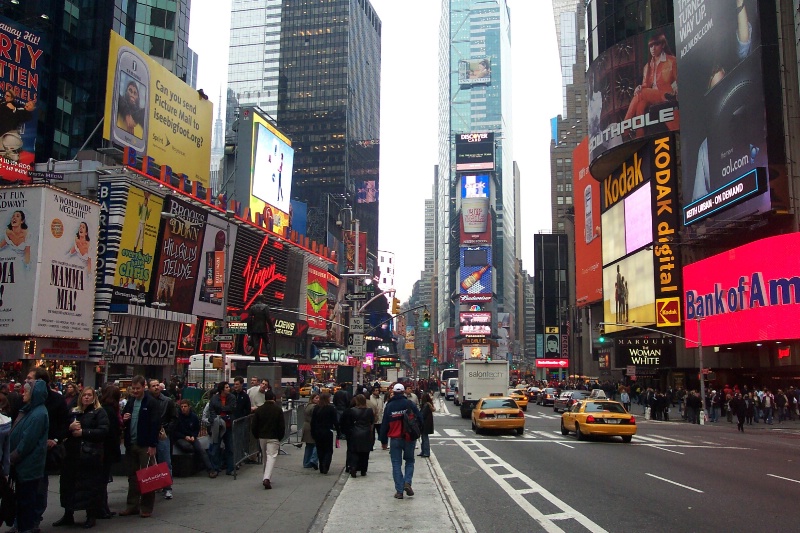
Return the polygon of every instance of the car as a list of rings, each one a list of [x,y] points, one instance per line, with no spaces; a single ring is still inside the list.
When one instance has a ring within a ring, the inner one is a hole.
[[[514,399],[510,397],[505,397],[494,396],[480,399],[472,412],[472,428],[477,434],[481,434],[485,429],[508,430],[514,430],[519,435],[524,434],[525,415]]]
[[[300,397],[310,397],[312,389],[312,385],[305,385],[301,387],[300,386],[299,393]]]
[[[569,410],[575,402],[581,399],[588,398],[590,394],[588,391],[578,390],[568,390],[562,392],[560,396],[556,398],[553,404],[554,411],[556,412]]]
[[[577,402],[567,411],[562,413],[561,424],[561,435],[567,435],[571,432],[575,432],[577,439],[582,441],[591,436],[620,436],[625,443],[630,443],[636,432],[636,421],[634,416],[627,412],[620,402],[605,400],[584,399]]]
[[[445,399],[450,400],[455,398],[455,394],[456,388],[458,384],[458,378],[449,378],[446,385],[445,394]]]
[[[541,389],[537,386],[532,386],[527,388],[526,392],[530,403],[531,402],[537,403],[538,401],[538,396]]]
[[[540,390],[538,399],[537,404],[542,406],[553,405],[556,395],[556,389],[551,387]]]
[[[523,411],[527,411],[528,403],[528,398],[525,393],[524,389],[508,389],[508,396],[515,400],[518,405]]]
[[[334,382],[329,382],[327,383],[326,383],[320,387],[320,393],[326,393],[333,394],[339,390],[341,388]]]

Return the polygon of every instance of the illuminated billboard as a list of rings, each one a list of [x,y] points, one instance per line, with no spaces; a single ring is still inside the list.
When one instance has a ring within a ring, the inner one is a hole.
[[[791,233],[759,240],[683,267],[683,290],[684,302],[686,347],[696,347],[698,331],[696,320],[701,318],[702,340],[704,345],[730,344],[774,340],[797,339],[800,320],[800,255],[791,252],[800,248],[800,233]]]
[[[576,301],[579,306],[602,300],[602,253],[600,231],[600,185],[590,174],[588,166],[588,139],[584,139],[573,152],[573,182],[575,218],[577,228],[575,243],[576,271]]]
[[[487,197],[467,197],[461,199],[460,242],[461,246],[471,246],[487,244],[491,244],[491,222],[490,199]]]
[[[485,133],[467,133],[455,135],[456,171],[494,170],[494,132],[487,132]]]
[[[327,330],[328,302],[328,273],[326,268],[309,262],[307,268],[305,300],[306,314],[305,318],[309,325],[309,329],[323,332]]]
[[[465,174],[461,176],[461,198],[486,198],[490,197],[490,182],[488,174]]]
[[[490,301],[493,292],[492,281],[492,249],[488,246],[460,248],[460,278],[459,276],[461,303],[467,303],[475,302],[477,303]]]
[[[492,331],[492,314],[489,312],[461,312],[459,316],[460,326],[460,335],[464,336],[469,335],[491,335]]]
[[[260,115],[256,114],[253,119],[254,136],[256,140],[253,150],[251,193],[253,197],[287,214],[290,209],[290,202],[294,151],[291,147],[291,142],[273,126],[263,119]],[[251,210],[259,212],[262,210],[254,206],[251,199]]]
[[[458,69],[459,85],[487,84],[491,82],[491,59],[487,57],[483,58],[460,60]]]
[[[104,138],[120,146],[133,148],[140,154],[145,154],[158,164],[171,166],[176,172],[186,174],[191,181],[200,183],[204,188],[209,188],[213,106],[209,100],[199,97],[198,92],[118,34],[112,31],[110,40],[103,133]]]
[[[760,167],[765,169],[768,164],[767,141],[768,131],[762,60],[761,21],[756,0],[745,0],[740,7],[728,2],[705,2],[699,7],[695,2],[677,2],[675,7],[676,35],[678,41],[681,76],[688,82],[681,86],[681,109],[684,119],[681,129],[683,178],[684,224],[688,225],[747,200],[747,214],[769,210],[770,202],[765,180],[759,182],[757,173],[748,174]]]
[[[648,325],[655,323],[654,268],[652,252],[645,249],[603,269],[604,313],[604,321],[610,324],[614,323]],[[628,329],[612,325],[605,325],[607,333]]]
[[[678,63],[674,50],[675,31],[671,24],[629,38],[616,44],[601,54],[589,65],[587,73],[588,91],[589,149],[592,172],[599,176],[606,174],[621,162],[612,151],[628,143],[639,142],[652,136],[678,130],[680,126],[678,103]],[[680,98],[682,104],[684,96],[683,88],[681,84]],[[680,66],[683,79],[683,62]]]
[[[633,252],[651,243],[653,239],[652,212],[652,189],[651,182],[647,181],[621,202],[602,214],[603,234],[603,265],[607,264]]]
[[[2,67],[0,71],[0,83],[4,91],[4,103],[0,110],[0,182],[19,182],[26,183],[32,181],[28,174],[32,169],[35,157],[35,146],[39,109],[37,105],[39,94],[39,75],[45,60],[42,56],[45,48],[42,41],[45,32],[35,30],[4,17],[0,17],[0,50],[2,50]]]
[[[226,273],[229,272],[233,256],[233,248],[231,244],[236,241],[238,228],[235,223],[228,225],[226,221],[209,213],[200,252],[200,268],[194,294],[194,301],[192,314],[204,317],[219,319],[223,318],[222,296],[225,289],[225,283]]]

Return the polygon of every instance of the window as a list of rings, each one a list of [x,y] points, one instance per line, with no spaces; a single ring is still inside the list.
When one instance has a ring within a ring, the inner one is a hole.
[[[564,197],[560,196],[558,196],[557,199],[557,204],[559,205],[563,205],[564,203]]]
[[[571,196],[567,196],[566,199],[566,204],[568,205],[572,205],[573,203],[573,197]]]

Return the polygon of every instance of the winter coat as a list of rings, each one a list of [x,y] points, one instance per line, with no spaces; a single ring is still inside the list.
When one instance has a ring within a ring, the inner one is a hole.
[[[236,408],[236,397],[234,393],[229,393],[226,398],[226,403],[223,407],[220,393],[215,393],[209,402],[209,421],[213,424],[215,420],[218,416],[221,416],[227,428],[231,428],[233,414]]]
[[[422,425],[422,434],[426,434],[429,435],[433,434],[434,430],[433,409],[432,404],[428,403],[424,403],[420,410]]]
[[[9,437],[11,432],[12,424],[11,418],[0,413],[0,452],[2,460],[2,476],[8,476],[10,472],[10,441]]]
[[[339,431],[339,424],[337,420],[337,416],[336,409],[330,404],[323,407],[317,405],[313,412],[310,429],[311,429],[311,434],[315,441],[320,441],[330,436],[332,430]]]
[[[395,393],[393,397],[387,402],[384,408],[384,416],[381,424],[380,439],[382,444],[387,444],[389,438],[400,438],[405,439],[405,434],[403,426],[403,417],[407,409],[411,409],[418,421],[420,417],[419,410],[414,402],[408,399],[401,393]]]
[[[109,420],[106,411],[102,408],[89,407],[83,412],[72,410],[76,420],[80,422],[82,433],[80,437],[70,436],[65,439],[66,458],[62,467],[60,479],[60,499],[61,507],[68,511],[81,510],[99,510],[104,498],[104,491],[107,481],[104,475],[103,466],[104,443],[109,431]]]
[[[310,402],[305,406],[304,417],[304,421],[302,431],[302,442],[309,444],[314,444],[315,442],[313,437],[311,433],[311,421],[316,404]]]
[[[385,401],[382,396],[375,397],[374,395],[369,395],[367,398],[367,407],[370,407],[373,411],[374,415],[375,423],[378,424],[382,421]]]
[[[44,381],[37,379],[34,383],[30,401],[22,406],[20,410],[20,417],[15,421],[10,435],[11,463],[14,467],[16,480],[21,482],[37,480],[45,476],[45,465],[49,424],[49,418],[45,404],[48,394],[47,386]]]
[[[251,430],[253,437],[260,439],[273,439],[282,440],[285,435],[285,420],[282,408],[274,400],[267,401],[255,411],[251,426]]]
[[[109,465],[120,462],[122,457],[120,447],[122,435],[122,426],[119,411],[112,406],[108,405],[102,407],[106,414],[109,422],[108,431],[104,441],[104,449],[103,460],[105,465]]]
[[[132,418],[125,422],[124,429],[124,438],[126,448],[130,448],[132,444],[145,448],[151,447],[156,448],[158,441],[158,436],[161,426],[160,413],[156,401],[149,393],[145,392],[142,399],[139,414],[137,426],[137,441],[132,443],[131,438],[130,427]],[[126,403],[123,413],[128,413],[132,414],[135,403],[135,399],[132,396]]]
[[[347,439],[348,450],[354,452],[368,452],[372,450],[373,444],[373,433],[374,414],[371,408],[365,407],[353,407],[346,410],[343,414],[340,422],[341,430],[345,435]]]

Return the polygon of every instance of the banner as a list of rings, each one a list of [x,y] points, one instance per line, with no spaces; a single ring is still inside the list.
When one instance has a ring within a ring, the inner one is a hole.
[[[184,173],[192,182],[197,181],[205,188],[209,187],[212,122],[213,118],[213,106],[211,102],[200,97],[197,91],[182,81],[139,49],[112,30],[110,38],[103,133],[104,138],[116,144],[133,148],[139,153],[152,158],[158,164],[172,167],[175,173]]]
[[[159,247],[153,285],[151,287],[151,299],[154,304],[161,305],[161,309],[191,314],[193,309],[192,298],[187,296],[194,294],[199,272],[201,247],[204,237],[207,213],[175,197],[167,197],[164,202],[164,211],[174,217],[165,220],[158,239]]]
[[[209,214],[207,220],[200,256],[200,270],[198,282],[195,288],[193,309],[192,314],[199,316],[223,320],[223,295],[226,272],[228,272],[232,263],[234,247],[228,245],[236,241],[237,229],[237,224],[230,224],[222,218]],[[227,242],[226,234],[230,236],[230,242]]]
[[[346,270],[349,274],[355,272],[355,231],[343,231],[345,251]],[[359,272],[365,272],[367,264],[367,233],[362,231],[359,234],[359,255],[358,262]]]
[[[405,350],[415,350],[415,326],[406,326],[405,331]]]
[[[575,241],[576,281],[576,302],[579,307],[602,300],[602,253],[600,233],[601,222],[600,215],[600,185],[589,172],[588,157],[588,139],[584,138],[573,152],[573,183],[576,232]]]
[[[108,342],[108,348],[113,364],[170,366],[174,364],[181,323],[129,315],[112,315],[114,323],[113,332]]]
[[[310,329],[319,330],[327,330],[327,324],[325,320],[328,314],[328,301],[327,270],[322,267],[308,263],[306,290],[306,319]]]
[[[23,25],[4,17],[0,17],[0,51],[2,51],[2,68],[0,68],[0,83],[4,92],[4,101],[0,109],[0,182],[16,182],[29,183],[32,179],[27,175],[33,166],[38,117],[39,75],[43,65],[43,32],[35,31]]]

